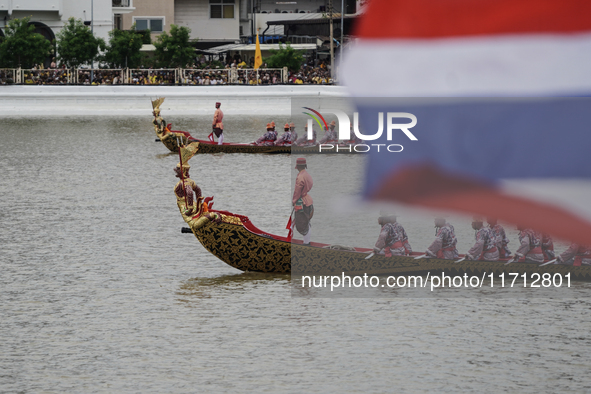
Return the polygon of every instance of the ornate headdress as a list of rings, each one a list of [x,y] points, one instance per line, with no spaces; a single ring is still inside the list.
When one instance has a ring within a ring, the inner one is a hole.
[[[163,102],[165,99],[165,97],[161,97],[151,101],[152,105],[154,111],[159,114],[160,112],[160,107]]]

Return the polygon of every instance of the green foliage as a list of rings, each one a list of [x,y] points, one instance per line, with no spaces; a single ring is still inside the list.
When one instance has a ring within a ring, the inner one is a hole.
[[[147,45],[152,43],[151,36],[151,31],[148,29],[144,30],[137,30],[137,34],[138,33],[142,35],[142,42]]]
[[[143,39],[141,34],[135,30],[135,25],[133,25],[131,30],[113,30],[109,32],[109,43],[105,54],[100,60],[108,64],[110,68],[123,68],[127,67],[132,68],[136,68],[141,64],[143,57],[140,51],[143,44]]]
[[[57,44],[58,60],[67,66],[77,68],[83,64],[89,64],[97,55],[100,49],[105,50],[105,43],[103,39],[95,37],[89,28],[83,24],[82,20],[71,17],[61,31],[57,34]]]
[[[160,66],[167,68],[183,68],[190,64],[192,64],[195,58],[195,51],[189,41],[190,29],[185,27],[179,27],[175,24],[171,25],[170,34],[164,32],[159,35],[156,42],[154,44],[156,48],[155,52],[155,56]]]
[[[19,19],[14,19],[9,21],[5,29],[5,37],[0,44],[0,67],[7,68],[16,68],[20,67],[28,69],[38,64],[42,64],[46,58],[51,54],[53,48],[51,42],[46,39],[40,34],[34,32],[35,27],[29,24],[30,17]]]
[[[304,60],[303,57],[302,51],[299,51],[292,48],[288,41],[285,48],[279,43],[280,49],[278,50],[270,50],[271,56],[263,59],[263,63],[267,63],[267,67],[272,68],[280,68],[287,67],[290,71],[294,72],[299,70]]]

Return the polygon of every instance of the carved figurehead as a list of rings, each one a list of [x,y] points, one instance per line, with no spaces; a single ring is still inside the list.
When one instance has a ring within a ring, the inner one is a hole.
[[[161,138],[168,131],[167,129],[165,120],[161,117],[160,112],[160,107],[163,102],[165,98],[162,97],[152,101],[153,112],[154,120],[153,119],[154,128],[158,137]]]
[[[208,211],[208,201],[204,201],[201,190],[194,180],[191,179],[189,173],[190,167],[187,163],[182,166],[182,176],[181,173],[181,167],[178,163],[174,169],[175,175],[179,180],[174,188],[174,192],[177,199],[177,204],[181,213],[182,213],[184,220],[188,223],[195,217],[197,217]]]

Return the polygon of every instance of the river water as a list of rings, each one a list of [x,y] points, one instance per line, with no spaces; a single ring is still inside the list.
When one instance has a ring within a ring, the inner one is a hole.
[[[181,234],[182,222],[171,190],[176,182],[172,169],[178,158],[155,141],[149,118],[5,118],[0,133],[0,267],[0,392],[394,392],[518,391],[524,392],[591,391],[590,364],[591,286],[578,283],[568,298],[538,298],[529,294],[509,299],[463,296],[439,298],[317,298],[293,297],[289,275],[242,274],[206,252],[192,234]],[[259,229],[285,235],[285,223],[291,207],[289,201],[292,167],[289,155],[198,155],[191,160],[191,174],[207,196],[215,196],[214,207],[248,215]],[[255,116],[226,121],[227,141],[249,142],[260,136],[260,126],[273,119]],[[432,221],[403,216],[418,251],[427,246],[433,235]],[[205,138],[211,118],[174,118],[174,127]],[[319,215],[315,231],[319,241],[335,242],[327,224]],[[456,225],[462,235],[460,250],[469,247],[473,234],[465,218]],[[360,236],[358,246],[372,246],[379,229],[371,217],[373,233]],[[316,204],[324,211],[320,189]]]

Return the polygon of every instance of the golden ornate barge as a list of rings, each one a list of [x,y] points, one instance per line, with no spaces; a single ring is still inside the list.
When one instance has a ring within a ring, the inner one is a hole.
[[[178,152],[179,147],[178,142],[181,141],[181,146],[193,142],[198,142],[200,146],[197,154],[203,154],[226,153],[238,153],[287,154],[296,153],[301,154],[309,154],[320,153],[318,146],[297,146],[293,145],[277,146],[260,146],[252,144],[240,143],[223,143],[221,146],[214,142],[207,140],[201,140],[192,138],[188,132],[170,131],[168,133],[162,134],[157,134],[161,142],[172,152]],[[329,149],[323,147],[321,153],[366,153],[355,151],[353,147],[349,145],[339,145]]]
[[[267,233],[254,226],[248,217],[227,212],[214,210],[190,217],[184,215],[181,202],[178,202],[181,213],[194,234],[205,249],[229,265],[243,271],[271,273],[292,273],[292,258],[294,265],[294,273],[333,275],[350,274],[387,275],[436,275],[443,272],[447,275],[483,275],[507,273],[520,274],[545,273],[566,275],[570,273],[571,280],[591,281],[591,266],[570,266],[553,264],[544,266],[528,263],[513,263],[506,265],[506,261],[460,261],[424,258],[416,260],[417,252],[412,256],[398,256],[386,257],[382,255],[376,255],[366,259],[372,250],[365,248],[334,249],[329,245],[313,242],[307,247],[298,240],[291,241],[287,238]]]

